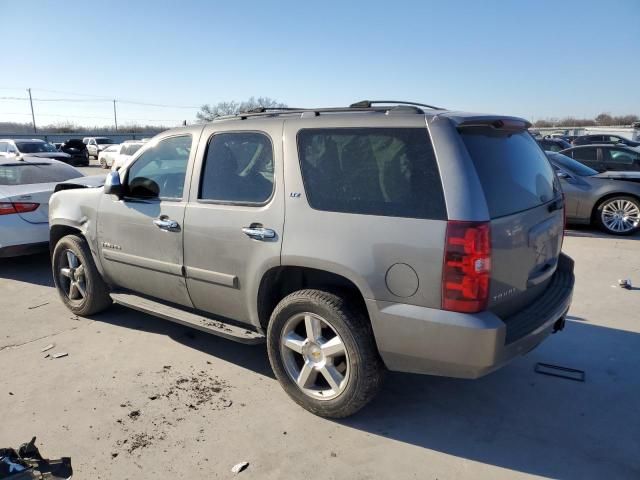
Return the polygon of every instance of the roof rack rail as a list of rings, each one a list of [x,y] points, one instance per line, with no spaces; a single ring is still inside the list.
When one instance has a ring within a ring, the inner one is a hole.
[[[363,100],[357,102],[350,105],[351,108],[371,108],[375,104],[391,104],[404,105],[417,106],[424,107],[436,110],[444,110],[443,108],[421,103],[407,101],[389,100]]]
[[[240,114],[247,113],[265,113],[269,111],[292,111],[301,110],[300,108],[284,107],[262,107],[262,106],[240,112]]]

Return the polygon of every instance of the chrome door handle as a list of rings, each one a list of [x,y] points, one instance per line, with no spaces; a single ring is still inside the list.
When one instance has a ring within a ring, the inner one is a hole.
[[[260,226],[254,225],[249,226],[251,227],[246,227],[242,228],[242,232],[246,235],[253,239],[259,240],[272,239],[276,237],[276,233],[274,230]]]
[[[180,231],[180,227],[177,221],[169,219],[167,216],[162,216],[153,220],[154,225],[163,230],[168,231],[177,232],[175,231]]]

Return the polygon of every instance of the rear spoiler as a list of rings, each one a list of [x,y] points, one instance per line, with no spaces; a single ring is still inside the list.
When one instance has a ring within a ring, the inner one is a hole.
[[[488,117],[484,118],[480,117],[481,118],[472,118],[461,122],[456,125],[457,129],[480,128],[490,128],[496,130],[508,132],[516,132],[525,131],[533,125],[526,120],[512,117],[496,118],[498,117]]]

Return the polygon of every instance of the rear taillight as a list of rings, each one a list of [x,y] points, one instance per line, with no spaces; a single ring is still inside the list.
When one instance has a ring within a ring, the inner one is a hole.
[[[22,213],[26,213],[34,211],[39,207],[39,203],[23,202],[0,202],[0,215],[5,215]]]
[[[442,309],[452,311],[470,313],[485,310],[488,304],[491,262],[490,223],[479,222],[449,221],[447,227],[443,269],[442,294]]]

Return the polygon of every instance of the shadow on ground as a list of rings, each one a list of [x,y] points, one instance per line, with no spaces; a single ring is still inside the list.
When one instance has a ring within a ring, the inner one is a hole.
[[[379,397],[358,415],[340,422],[344,425],[401,442],[475,461],[525,473],[559,479],[588,478],[640,478],[640,376],[636,374],[640,357],[640,334],[591,325],[582,321],[569,321],[565,332],[551,338],[537,350],[495,373],[478,380],[461,380],[402,374],[390,374]],[[546,362],[585,370],[586,379],[584,383],[536,374],[533,369],[537,362]]]
[[[570,237],[576,237],[599,238],[604,239],[627,240],[640,240],[640,232],[627,236],[623,236],[611,235],[587,225],[569,225],[565,231],[565,236]]]
[[[44,286],[53,286],[53,280],[51,270],[50,261],[48,253],[42,253],[40,254],[9,258],[0,258],[0,278],[12,280]]]

